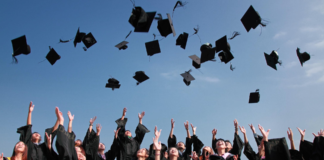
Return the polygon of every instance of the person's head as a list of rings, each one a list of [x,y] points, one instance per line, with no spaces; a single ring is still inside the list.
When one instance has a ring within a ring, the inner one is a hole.
[[[219,150],[226,149],[226,145],[224,140],[223,139],[219,139],[216,143],[216,150],[218,151]]]
[[[98,150],[99,151],[104,151],[105,149],[105,144],[103,143],[99,143]]]
[[[172,147],[170,148],[169,149],[169,150],[168,154],[169,158],[174,157],[179,157],[179,153],[177,148],[173,147]]]
[[[225,142],[226,148],[226,152],[228,152],[233,148],[231,142],[228,140],[223,141]]]
[[[32,135],[31,140],[33,143],[40,143],[41,139],[41,135],[37,132],[34,132]]]
[[[130,131],[131,130],[126,130],[125,132],[125,136],[132,137],[132,135]]]
[[[82,141],[79,139],[78,138],[75,142],[75,146],[82,146]]]
[[[22,160],[27,160],[28,152],[28,148],[25,144],[24,142],[20,141],[15,145],[14,149],[11,159],[14,160],[15,160],[16,156],[19,154],[23,155],[22,156]]]
[[[141,148],[143,149],[139,149],[137,152],[137,158],[148,158],[149,156],[149,151],[145,148]]]
[[[183,149],[184,150],[186,148],[184,143],[180,141],[180,142],[177,143],[177,147],[179,150]]]
[[[85,158],[86,155],[84,149],[80,146],[75,146],[75,149],[77,154],[78,160],[86,160],[86,156]]]

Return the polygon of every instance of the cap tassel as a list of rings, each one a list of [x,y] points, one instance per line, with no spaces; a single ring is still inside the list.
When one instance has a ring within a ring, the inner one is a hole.
[[[240,33],[236,31],[234,31],[231,38],[228,39],[231,40],[235,38],[236,36],[240,35]]]
[[[160,21],[158,20],[162,20],[163,19],[161,14],[160,13],[156,14],[159,16],[154,18],[154,19]]]
[[[17,65],[18,61],[17,59],[13,54],[12,56],[13,60],[12,63],[16,63]]]
[[[61,40],[57,43],[67,43],[71,41],[73,39],[65,40],[59,39]]]
[[[280,60],[278,60],[278,64],[281,66],[282,65],[282,61]]]
[[[177,2],[173,9],[172,16],[173,17],[174,12],[177,7],[182,7],[186,5],[188,2],[177,1]],[[178,5],[179,5],[180,6],[178,6]]]
[[[135,0],[130,0],[133,5],[134,9],[135,7]]]
[[[199,29],[199,25],[197,25],[197,28],[193,28],[195,32],[190,36],[191,38],[191,36],[196,34],[197,35],[199,39],[201,44],[202,44],[201,41],[201,39],[199,35],[198,34]]]
[[[125,39],[126,40],[132,32],[132,29],[128,34]]]

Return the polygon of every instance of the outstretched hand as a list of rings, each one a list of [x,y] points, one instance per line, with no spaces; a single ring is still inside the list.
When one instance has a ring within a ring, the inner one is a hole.
[[[289,139],[292,140],[293,140],[293,133],[291,129],[289,127],[287,133]]]
[[[140,114],[139,112],[138,115],[139,119],[142,119],[144,117],[145,113],[144,111]]]
[[[321,129],[319,133],[318,131],[318,135],[317,135],[313,133],[312,134],[316,137],[320,136],[324,136],[324,130]]]
[[[90,119],[90,125],[94,125],[93,124],[97,117],[96,116]]]
[[[3,158],[3,153],[1,153],[0,158],[0,160],[4,159]]]
[[[262,134],[265,141],[268,141],[268,137],[270,130],[269,128],[266,132],[263,127],[259,124],[258,126],[260,131],[261,131]]]
[[[257,133],[255,131],[255,129],[253,125],[252,123],[251,125],[249,124],[250,127],[253,133]]]
[[[301,141],[304,141],[305,131],[307,130],[301,130],[301,129],[297,127],[297,128],[300,133],[301,137]]]
[[[217,129],[214,128],[212,131],[212,135],[214,135],[214,137],[217,133]]]
[[[67,113],[70,121],[73,121],[74,119],[74,114],[73,116],[69,110],[68,113]]]
[[[198,127],[194,127],[192,123],[191,125],[194,136],[196,132],[196,128]]]
[[[127,111],[127,108],[124,108],[123,111],[123,115],[121,116],[125,116]]]
[[[246,131],[244,127],[242,126],[243,127],[239,126],[239,128],[244,135],[246,134]]]
[[[114,130],[115,135],[115,139],[117,139],[118,135],[118,133],[121,128],[118,128],[116,132],[116,130]]]
[[[174,126],[175,121],[174,121],[172,117],[171,122],[171,127],[173,130]]]
[[[159,139],[162,129],[159,130],[161,131],[157,131],[157,126],[155,126],[155,128],[154,133],[157,138],[158,139]]]
[[[99,135],[101,131],[102,127],[100,124],[96,124],[97,135]]]
[[[238,128],[238,122],[236,118],[234,121],[234,124],[235,128]]]
[[[32,102],[32,100],[29,105],[29,112],[32,112],[34,108],[34,106]]]
[[[189,122],[187,120],[184,124],[186,130],[189,130]]]

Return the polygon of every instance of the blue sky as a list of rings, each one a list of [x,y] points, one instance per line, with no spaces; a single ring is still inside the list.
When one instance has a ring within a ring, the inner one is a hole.
[[[45,128],[52,127],[56,119],[54,109],[57,105],[65,115],[65,126],[68,120],[66,113],[70,110],[75,116],[73,130],[79,139],[83,139],[91,117],[98,116],[96,122],[103,126],[101,141],[109,146],[113,139],[113,131],[116,127],[115,120],[121,117],[123,108],[127,107],[128,129],[134,132],[138,122],[137,114],[143,111],[147,112],[142,122],[151,130],[144,139],[141,147],[147,147],[151,144],[155,125],[162,129],[161,141],[165,144],[170,130],[170,121],[173,117],[176,122],[175,135],[183,142],[186,135],[183,124],[187,120],[197,126],[197,134],[206,145],[211,145],[211,132],[213,128],[218,128],[218,137],[232,140],[234,131],[233,121],[236,117],[241,125],[245,127],[253,148],[257,150],[248,124],[261,124],[266,129],[271,129],[270,138],[287,137],[287,128],[292,127],[294,134],[295,145],[298,149],[300,137],[296,126],[306,130],[306,140],[312,141],[313,137],[311,133],[319,131],[321,127],[323,109],[324,59],[323,53],[324,47],[324,2],[319,0],[311,1],[280,0],[266,1],[236,1],[206,0],[200,1],[188,0],[188,4],[183,8],[177,8],[174,14],[173,21],[177,36],[175,37],[169,36],[160,42],[161,52],[149,58],[146,53],[145,42],[153,41],[153,33],[159,35],[157,28],[157,20],[153,22],[149,33],[132,33],[128,39],[128,49],[119,51],[114,46],[123,40],[133,27],[127,22],[133,8],[129,0],[109,1],[99,0],[93,1],[27,1],[0,1],[1,36],[0,59],[0,94],[2,105],[0,109],[2,125],[0,152],[7,156],[11,155],[13,146],[18,140],[17,128],[26,124],[28,105],[31,100],[35,105],[32,119],[33,131],[39,131],[43,137]],[[221,63],[216,55],[217,62],[205,62],[199,71],[193,68],[189,56],[195,54],[200,56],[200,43],[197,35],[189,37],[186,50],[175,45],[176,37],[184,31],[193,35],[196,25],[200,26],[199,35],[203,43],[209,42],[214,45],[216,40],[225,35],[230,36],[234,30],[242,34],[229,42],[234,58],[231,62],[236,68],[232,73],[228,64]],[[251,4],[258,11],[262,18],[271,22],[264,28],[258,27],[247,34],[240,20]],[[176,1],[137,0],[136,5],[141,7],[146,11],[156,11],[166,18],[166,13],[171,13]],[[80,42],[75,49],[72,42],[58,45],[59,39],[73,39],[79,26],[81,32],[92,33],[98,42],[85,52]],[[30,55],[17,55],[18,64],[11,64],[12,45],[10,40],[26,34],[28,44],[32,47]],[[278,48],[279,58],[283,63],[276,71],[267,66],[263,52],[270,53]],[[49,51],[48,46],[53,47],[61,57],[52,67],[47,61],[41,62]],[[296,54],[296,47],[311,54],[311,59],[301,66]],[[133,77],[136,71],[144,71],[151,79],[137,86]],[[104,87],[111,75],[121,82],[121,88],[114,91]],[[180,74],[192,68],[192,75],[196,78],[189,87],[184,84]],[[249,93],[260,89],[260,102],[256,104],[248,104]]]

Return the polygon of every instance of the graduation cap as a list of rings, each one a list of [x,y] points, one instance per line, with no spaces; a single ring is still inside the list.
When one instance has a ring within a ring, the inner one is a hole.
[[[210,60],[213,61],[217,61],[213,59],[215,59],[215,53],[216,55],[215,48],[212,48],[212,45],[209,43],[205,43],[207,44],[203,44],[200,49],[201,53],[200,62],[200,64]]]
[[[74,41],[73,44],[74,42],[74,46],[75,48],[78,42],[79,44],[82,40],[84,36],[85,36],[87,35],[83,32],[80,32],[79,29],[80,28],[78,28],[75,38],[74,37]]]
[[[150,78],[144,73],[146,72],[143,71],[137,71],[136,73],[135,71],[135,76],[133,76],[134,79],[138,81],[137,84],[138,85],[148,79]]]
[[[267,65],[276,70],[277,70],[276,64],[279,63],[280,66],[282,63],[283,62],[279,61],[279,57],[277,51],[273,50],[270,55],[269,55],[265,53],[264,53],[267,64]]]
[[[112,88],[113,91],[115,88],[120,88],[121,84],[120,86],[119,81],[114,78],[109,78],[108,81],[108,83],[106,83],[106,88]]]
[[[126,41],[122,41],[122,42],[116,45],[115,48],[116,46],[119,50],[123,49],[124,50],[128,48],[127,44],[130,43]]]
[[[92,46],[96,43],[97,43],[96,39],[94,37],[91,32],[89,33],[83,37],[82,41],[86,47],[86,48],[90,48]]]
[[[225,64],[232,60],[234,58],[230,51],[230,46],[228,42],[227,41],[227,37],[226,35],[216,41],[215,43],[216,47],[216,52],[222,51],[222,52],[218,54],[219,59],[220,57],[221,62],[224,62]]]
[[[54,65],[58,59],[59,60],[61,58],[60,55],[58,55],[56,51],[52,48],[50,48],[50,50],[47,55],[46,58],[50,63],[52,65]]]
[[[252,5],[251,5],[247,11],[246,12],[241,19],[241,21],[245,28],[248,33],[252,27],[254,30],[260,23],[262,26],[266,26],[267,25],[261,22],[262,20],[258,12],[256,12]]]
[[[140,7],[136,7],[132,9],[132,14],[129,19],[129,23],[135,28],[134,32],[149,32],[149,30],[151,26],[153,20],[155,16],[156,12],[146,12]]]
[[[200,61],[200,58],[199,57],[195,55],[188,56],[190,57],[188,58],[192,59],[192,65],[197,69],[199,69],[201,67],[200,63],[201,65]]]
[[[301,66],[303,66],[303,62],[304,63],[310,59],[310,55],[306,52],[300,53],[300,49],[298,47],[296,51],[298,57],[301,64]]]
[[[185,72],[185,73],[180,74],[184,79],[183,78],[184,83],[188,86],[190,85],[191,81],[195,80],[195,78],[190,74],[191,70],[190,68],[190,70]]]
[[[65,40],[60,39],[59,43],[67,43],[71,41],[73,39]]]
[[[147,55],[151,56],[158,53],[161,53],[160,46],[159,47],[159,42],[158,40],[154,40],[154,41],[147,42],[145,43],[147,54]]]
[[[12,44],[13,50],[12,56],[15,62],[17,63],[18,61],[15,56],[17,56],[21,54],[23,54],[28,55],[31,51],[30,47],[27,43],[26,36],[24,35],[15,39],[11,40]]]
[[[172,16],[173,18],[173,14],[176,8],[185,6],[188,2],[177,1],[173,9]]]
[[[185,49],[187,44],[188,37],[188,33],[184,32],[185,33],[180,34],[177,39],[176,41],[176,45],[181,45],[181,48]]]
[[[251,92],[250,95],[249,99],[249,103],[258,103],[260,98],[259,89],[257,89],[256,92]]]
[[[157,27],[161,35],[161,36],[166,37],[170,34],[173,33],[173,36],[177,36],[176,35],[172,21],[171,16],[170,18],[170,14],[167,14],[168,18],[169,19],[163,19],[158,21],[158,25]]]

